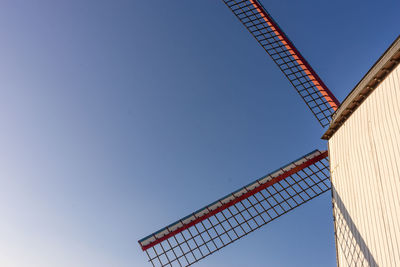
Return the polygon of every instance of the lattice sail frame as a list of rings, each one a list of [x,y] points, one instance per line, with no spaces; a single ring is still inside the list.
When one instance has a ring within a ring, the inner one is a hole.
[[[193,213],[146,237],[138,241],[143,250],[147,253],[150,262],[155,266],[188,266],[213,253],[297,207],[322,194],[330,189],[328,152],[315,150],[299,159],[269,174]]]
[[[223,0],[224,2],[255,38],[278,66],[299,94],[323,127],[329,124],[332,115],[339,105],[339,101],[336,98],[315,72],[274,20],[257,0]]]

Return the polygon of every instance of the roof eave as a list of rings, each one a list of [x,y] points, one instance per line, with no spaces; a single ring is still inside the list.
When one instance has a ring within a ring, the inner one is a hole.
[[[392,44],[371,68],[345,99],[333,115],[332,120],[328,129],[321,138],[328,141],[333,135],[362,103],[377,87],[386,77],[400,62],[400,37],[399,35]]]

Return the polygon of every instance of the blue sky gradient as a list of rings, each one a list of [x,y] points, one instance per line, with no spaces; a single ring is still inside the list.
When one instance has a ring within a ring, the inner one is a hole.
[[[324,131],[270,58],[221,1],[136,1],[132,0],[98,1],[7,0],[0,3],[0,93],[0,148],[0,266],[10,267],[149,266],[137,240],[301,156],[315,149],[326,149],[326,143],[320,139]],[[340,101],[344,98],[398,35],[400,2],[396,0],[369,1],[267,1],[263,4]],[[196,266],[336,266],[330,194],[327,193],[202,261]]]

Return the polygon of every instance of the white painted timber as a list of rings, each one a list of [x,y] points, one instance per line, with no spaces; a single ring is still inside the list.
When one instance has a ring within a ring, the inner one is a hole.
[[[364,101],[336,131],[329,140],[329,153],[331,172],[338,266],[400,266],[400,65],[397,65],[371,93]]]

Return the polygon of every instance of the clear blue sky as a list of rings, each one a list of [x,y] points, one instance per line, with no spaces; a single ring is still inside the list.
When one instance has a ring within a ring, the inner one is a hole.
[[[0,216],[0,266],[9,267],[149,266],[137,240],[294,159],[316,148],[325,149],[326,145],[320,138],[324,131],[267,55],[220,0],[126,1],[67,1],[41,0],[35,1],[5,0],[0,5]],[[399,33],[399,19],[400,1],[317,1],[264,1],[264,5],[338,98],[343,99]],[[330,195],[326,194],[202,261],[198,266],[336,266]]]

